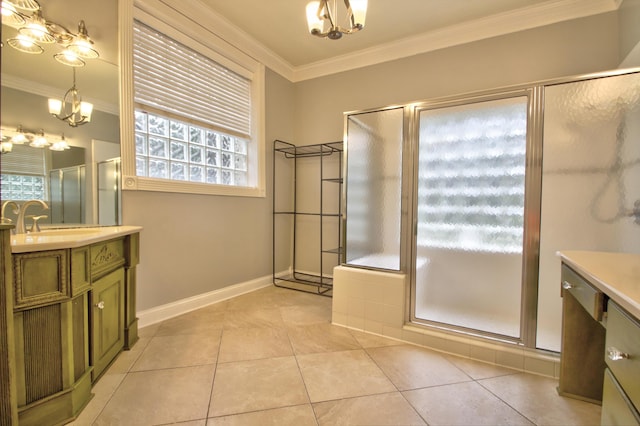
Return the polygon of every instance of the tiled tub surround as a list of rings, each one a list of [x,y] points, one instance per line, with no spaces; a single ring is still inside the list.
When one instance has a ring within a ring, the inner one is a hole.
[[[182,422],[187,425],[325,425],[344,424],[375,425],[422,424],[507,424],[582,425],[600,423],[600,406],[562,397],[556,393],[557,380],[466,358],[445,354],[407,343],[331,324],[332,299],[271,286],[140,329],[141,338],[131,351],[123,352],[93,389],[95,396],[74,425],[157,425]]]
[[[550,353],[526,349],[515,345],[484,340],[405,324],[406,284],[404,274],[386,272],[343,266],[339,266],[334,269],[334,279],[332,317],[333,324],[342,326],[423,346],[440,351],[522,371],[559,378],[560,356]]]

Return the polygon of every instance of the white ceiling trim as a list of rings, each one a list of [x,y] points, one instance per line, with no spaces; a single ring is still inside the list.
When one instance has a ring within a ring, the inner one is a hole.
[[[2,81],[2,86],[41,96],[47,98],[56,98],[61,99],[64,94],[60,89],[29,80],[24,79],[11,75],[2,73],[0,77]],[[93,104],[95,110],[98,110],[115,115],[119,115],[119,109],[118,105],[109,103],[101,100],[87,97],[83,97],[82,100]],[[47,105],[42,106],[46,107]]]
[[[206,37],[213,34],[226,43],[232,46],[286,78],[292,82],[294,69],[292,65],[281,57],[245,32],[234,25],[223,16],[209,8],[200,0],[160,0],[160,1],[199,25],[199,28],[190,29]],[[137,0],[135,5],[144,6],[149,0]]]
[[[251,36],[234,25],[224,17],[208,7],[200,0],[193,0],[186,2],[182,0],[159,0],[200,25],[201,28],[191,30],[213,34],[292,82],[297,82],[377,64],[444,48],[542,26],[617,10],[623,0],[555,0],[477,20],[467,22],[367,49],[302,66],[295,67]],[[137,4],[144,4],[146,0],[136,0]]]
[[[464,23],[385,44],[346,55],[337,56],[330,59],[294,68],[293,82],[302,81],[411,56],[435,50],[520,31],[569,20],[617,10],[623,0],[564,0],[559,2],[553,1]]]

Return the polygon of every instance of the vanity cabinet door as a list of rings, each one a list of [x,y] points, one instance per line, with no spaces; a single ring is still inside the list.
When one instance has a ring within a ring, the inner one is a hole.
[[[94,281],[90,299],[91,306],[92,336],[91,358],[93,367],[92,380],[95,381],[116,356],[124,348],[125,310],[124,298],[125,294],[125,276],[124,269],[120,268],[99,279]]]

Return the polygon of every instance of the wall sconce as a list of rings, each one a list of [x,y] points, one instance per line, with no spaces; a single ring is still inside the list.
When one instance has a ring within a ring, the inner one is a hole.
[[[94,59],[99,57],[99,53],[92,47],[93,43],[89,36],[83,19],[79,22],[77,34],[72,33],[61,25],[46,19],[38,2],[34,0],[2,0],[2,24],[18,29],[18,35],[7,40],[7,44],[21,52],[33,54],[41,54],[45,49],[39,44],[56,44],[64,48],[63,52],[55,54],[54,58],[59,62],[72,67],[79,67],[85,65],[84,59]]]
[[[76,127],[90,122],[93,108],[92,104],[87,102],[83,102],[79,92],[76,87],[76,76],[74,67],[73,72],[73,85],[65,94],[62,100],[50,98],[48,104],[49,113],[61,120],[66,122],[72,127]]]

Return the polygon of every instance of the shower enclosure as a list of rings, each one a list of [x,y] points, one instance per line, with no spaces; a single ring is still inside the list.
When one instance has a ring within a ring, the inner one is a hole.
[[[640,93],[640,69],[563,79],[388,108],[345,113],[345,266],[394,272],[407,277],[404,323],[488,338],[532,348],[559,351],[561,335],[560,261],[555,252],[562,250],[584,250],[640,253]]]

